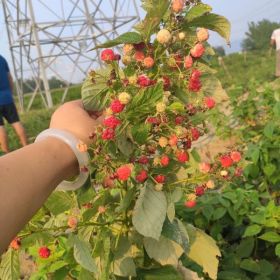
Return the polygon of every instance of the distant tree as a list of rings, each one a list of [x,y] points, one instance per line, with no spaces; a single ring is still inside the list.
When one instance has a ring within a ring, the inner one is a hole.
[[[225,50],[224,47],[220,46],[216,46],[218,47],[214,47],[214,50],[217,55],[222,57],[225,56],[226,52],[225,54]]]
[[[53,76],[53,78],[52,76],[50,80],[49,78],[49,85],[50,89],[54,89],[62,87],[65,87],[66,86],[65,82],[62,81]]]
[[[251,22],[248,26],[248,32],[246,32],[246,38],[243,40],[242,45],[242,49],[246,51],[257,50],[264,50],[269,48],[270,40],[273,30],[280,28],[280,23],[274,22],[265,19],[257,23]]]

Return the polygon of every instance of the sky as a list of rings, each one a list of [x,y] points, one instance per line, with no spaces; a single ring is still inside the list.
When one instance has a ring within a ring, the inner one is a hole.
[[[255,22],[259,21],[263,19],[268,19],[272,21],[280,22],[280,0],[209,0],[204,0],[203,2],[212,6],[213,8],[213,12],[224,16],[228,18],[232,24],[231,45],[231,49],[226,45],[224,40],[215,34],[211,34],[210,43],[214,46],[224,46],[227,52],[228,53],[240,51],[241,49],[240,45],[243,39],[248,28],[248,22]],[[2,7],[0,4],[0,53],[6,57],[10,62],[10,56],[9,52],[5,26],[4,21]],[[104,0],[105,2],[110,0]]]

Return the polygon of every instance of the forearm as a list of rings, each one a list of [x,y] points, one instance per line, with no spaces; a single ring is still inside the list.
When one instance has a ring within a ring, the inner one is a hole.
[[[49,138],[45,140],[28,146],[0,158],[0,195],[1,199],[0,206],[0,254],[6,249],[9,243],[43,204],[51,193],[62,180],[74,175],[78,170],[78,164],[74,154],[68,146],[61,141],[54,138]]]

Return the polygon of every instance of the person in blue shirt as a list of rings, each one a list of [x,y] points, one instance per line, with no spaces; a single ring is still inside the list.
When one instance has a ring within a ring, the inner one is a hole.
[[[27,140],[26,136],[25,131],[20,121],[17,110],[15,106],[12,94],[13,88],[13,79],[10,73],[9,67],[7,62],[4,57],[0,56],[0,151],[7,153],[9,152],[8,137],[4,125],[4,118],[11,124],[19,138],[22,146],[27,146]]]

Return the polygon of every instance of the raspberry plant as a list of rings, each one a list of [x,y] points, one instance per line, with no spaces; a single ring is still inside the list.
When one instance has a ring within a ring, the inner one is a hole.
[[[18,249],[26,250],[35,258],[38,269],[30,279],[47,279],[51,274],[54,279],[127,279],[181,279],[181,275],[177,269],[184,258],[196,262],[211,279],[216,279],[220,252],[214,240],[202,231],[189,224],[184,223],[176,216],[175,203],[183,204],[187,207],[195,207],[197,199],[206,192],[224,185],[235,173],[235,166],[239,160],[238,152],[224,155],[214,164],[200,162],[198,154],[193,146],[199,138],[207,132],[207,121],[216,109],[214,98],[203,93],[203,83],[213,72],[208,63],[213,51],[207,42],[209,36],[208,29],[215,31],[229,41],[230,24],[224,17],[211,13],[211,7],[198,1],[166,0],[143,0],[143,7],[147,13],[146,18],[135,27],[135,31],[126,33],[95,48],[103,48],[101,58],[106,66],[104,69],[90,72],[82,88],[82,96],[85,108],[90,111],[104,111],[106,116],[103,124],[98,127],[95,133],[95,142],[88,150],[92,160],[89,167],[90,177],[88,185],[75,193],[55,192],[31,222],[16,239],[2,261],[1,279],[18,279]],[[124,46],[121,54],[112,48],[117,46]],[[4,270],[8,265],[14,269],[8,271]],[[85,145],[81,144],[82,151],[86,150]]]

